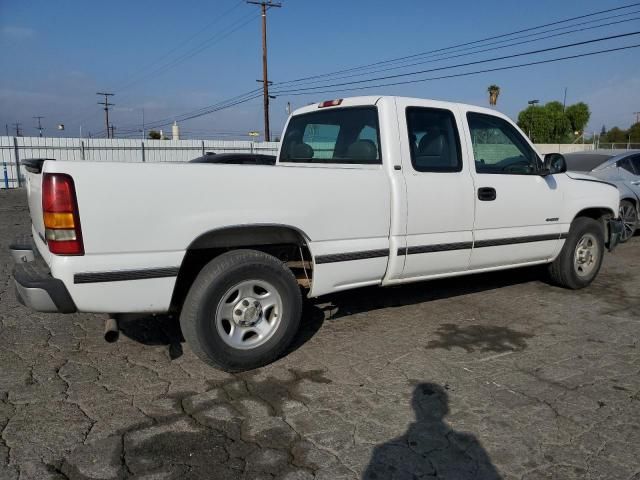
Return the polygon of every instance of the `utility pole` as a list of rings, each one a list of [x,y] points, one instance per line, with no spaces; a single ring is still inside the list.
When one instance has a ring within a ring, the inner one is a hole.
[[[270,142],[269,110],[269,102],[270,98],[269,93],[268,67],[267,56],[267,30],[266,13],[268,8],[281,8],[283,4],[270,1],[247,0],[247,4],[261,5],[262,26],[263,72],[263,85],[264,117],[265,141]]]
[[[113,93],[97,92],[96,95],[102,95],[106,98],[104,102],[97,102],[101,105],[104,105],[105,117],[106,132],[107,138],[111,138],[110,134],[109,113],[109,107],[116,105],[108,102],[108,97],[114,95]]]
[[[43,128],[41,124],[41,119],[46,118],[42,116],[35,116],[32,118],[37,119],[38,123],[37,130],[38,128],[39,133],[39,137],[40,137],[44,136],[42,134]]]
[[[11,124],[15,127],[16,135],[14,136],[19,137],[23,136],[20,130],[21,123],[16,123],[18,122]]]
[[[5,124],[6,136],[9,136],[9,129],[8,124]]]

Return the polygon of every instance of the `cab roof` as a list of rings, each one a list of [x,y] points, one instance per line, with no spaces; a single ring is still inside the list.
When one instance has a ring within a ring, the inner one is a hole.
[[[468,104],[431,99],[412,97],[374,95],[376,96],[366,96],[346,97],[339,99],[326,99],[322,101],[313,103],[295,110],[291,115],[297,115],[307,113],[316,112],[320,108],[327,109],[360,106],[373,106],[378,104],[381,100],[390,99],[410,104],[415,104],[416,106],[428,104],[437,108],[444,108],[453,109],[454,107],[483,113],[487,113],[505,118],[505,115],[499,111],[483,107]],[[329,105],[321,107],[324,102],[328,104],[333,100],[340,100],[340,105]]]

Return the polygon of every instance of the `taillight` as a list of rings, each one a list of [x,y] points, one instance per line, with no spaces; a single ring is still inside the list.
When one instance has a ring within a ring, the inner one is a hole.
[[[62,255],[84,255],[84,250],[78,208],[73,179],[69,175],[57,173],[45,173],[43,178],[42,193],[42,206],[47,244],[51,253]]]

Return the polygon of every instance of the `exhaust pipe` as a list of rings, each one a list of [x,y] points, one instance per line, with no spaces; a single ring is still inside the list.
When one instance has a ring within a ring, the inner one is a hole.
[[[119,329],[118,322],[116,318],[108,318],[105,323],[104,339],[108,343],[114,343],[118,341],[119,337]]]

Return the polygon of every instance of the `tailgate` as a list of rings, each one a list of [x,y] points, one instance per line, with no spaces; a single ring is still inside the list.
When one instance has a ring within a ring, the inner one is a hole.
[[[27,172],[26,177],[26,186],[28,198],[28,205],[34,231],[44,241],[45,235],[44,221],[42,211],[42,166],[47,159],[26,159],[21,162],[24,166]]]

